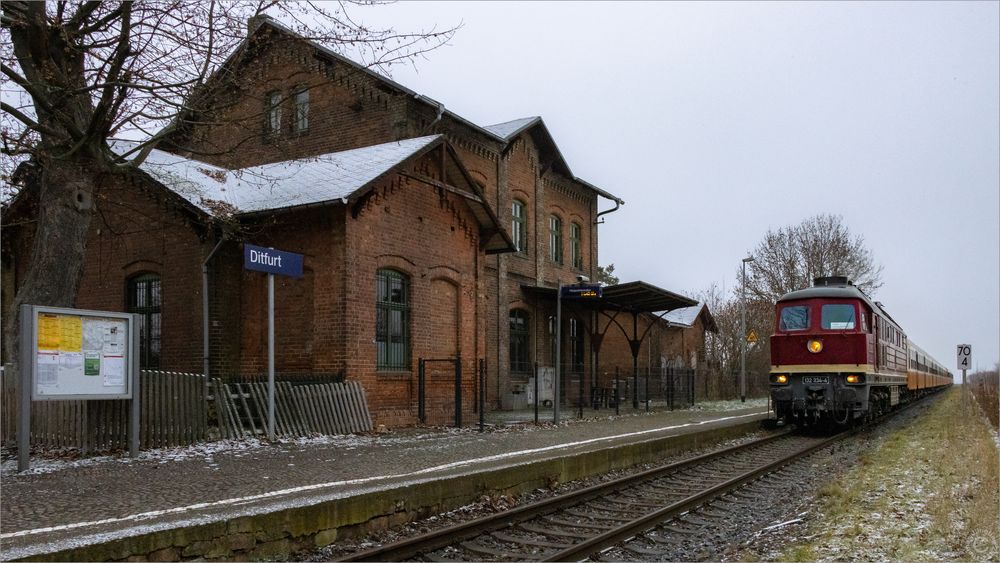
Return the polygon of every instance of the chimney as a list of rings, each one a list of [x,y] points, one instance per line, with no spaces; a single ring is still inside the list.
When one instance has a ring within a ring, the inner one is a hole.
[[[250,17],[247,22],[248,37],[252,36],[257,30],[261,26],[265,23],[274,21],[268,14],[259,14],[258,15]]]

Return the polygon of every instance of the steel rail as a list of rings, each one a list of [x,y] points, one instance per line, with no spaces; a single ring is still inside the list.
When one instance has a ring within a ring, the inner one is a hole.
[[[570,506],[585,502],[650,479],[737,452],[766,444],[789,436],[793,431],[787,430],[780,433],[743,444],[735,445],[603,483],[474,520],[427,533],[394,543],[347,555],[334,561],[401,561],[454,544],[470,538]]]
[[[616,545],[667,520],[740,487],[745,484],[845,437],[851,432],[842,432],[818,443],[811,445],[777,460],[730,479],[720,484],[705,490],[589,539],[581,542],[543,559],[541,561],[580,561],[593,554]]]
[[[853,436],[873,427],[878,423],[908,410],[922,401],[918,399],[908,403],[897,409],[883,414],[875,418],[868,424],[863,424],[841,431],[820,442],[804,448],[766,465],[755,469],[642,517],[567,548],[562,551],[543,558],[542,561],[580,561],[598,552],[614,546],[654,527],[658,524],[741,487],[745,484],[846,437]]]

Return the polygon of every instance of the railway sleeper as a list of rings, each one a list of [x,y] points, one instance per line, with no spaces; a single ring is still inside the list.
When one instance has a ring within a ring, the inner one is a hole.
[[[481,545],[475,542],[463,542],[460,544],[462,548],[472,553],[479,555],[483,555],[495,557],[499,557],[517,561],[522,560],[541,560],[545,558],[545,554],[525,553],[512,553],[508,551]]]
[[[561,529],[554,529],[546,528],[532,524],[527,523],[523,523],[516,526],[520,529],[529,532],[540,534],[551,537],[563,537],[573,539],[582,540],[591,537],[590,535],[583,533],[568,531]]]
[[[607,531],[613,528],[614,526],[603,525],[595,523],[592,518],[588,517],[591,522],[574,522],[551,516],[547,516],[542,518],[543,521],[562,526],[573,528],[583,528],[603,531]]]
[[[632,519],[626,517],[622,517],[611,514],[604,514],[586,513],[572,508],[570,509],[564,509],[562,512],[568,515],[584,518],[588,518],[594,520],[598,519],[604,521],[604,520],[608,521],[624,523],[631,521]]]
[[[500,541],[512,543],[520,545],[527,545],[546,548],[552,548],[562,550],[572,546],[574,544],[565,542],[559,543],[550,541],[546,541],[529,537],[522,537],[516,536],[503,532],[494,532],[489,535]]]

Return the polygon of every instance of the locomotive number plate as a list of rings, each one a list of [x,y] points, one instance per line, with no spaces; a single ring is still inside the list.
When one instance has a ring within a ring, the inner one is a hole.
[[[802,378],[804,384],[829,384],[829,376],[806,376]]]

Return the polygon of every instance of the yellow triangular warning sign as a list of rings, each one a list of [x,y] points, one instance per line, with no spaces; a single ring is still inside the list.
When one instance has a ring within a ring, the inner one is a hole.
[[[758,337],[755,331],[751,329],[747,336],[747,342],[750,343],[755,343],[758,341]]]

